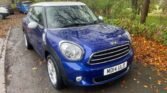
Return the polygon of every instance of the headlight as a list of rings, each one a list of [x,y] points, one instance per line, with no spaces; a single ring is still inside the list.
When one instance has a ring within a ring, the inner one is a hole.
[[[0,7],[0,12],[3,13],[8,13],[8,9],[7,9],[4,7]]]
[[[131,43],[132,39],[128,31],[125,31],[124,35],[127,36]]]
[[[80,46],[80,45],[77,44],[72,42],[66,41],[62,42],[60,44],[60,49],[63,55],[68,59],[74,61],[80,60],[82,58],[83,54],[83,50]]]

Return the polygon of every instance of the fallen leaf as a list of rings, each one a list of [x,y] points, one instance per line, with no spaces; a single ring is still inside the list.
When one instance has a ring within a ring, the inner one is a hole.
[[[161,80],[158,80],[157,83],[159,85],[161,85]]]
[[[141,81],[137,81],[137,84],[141,83],[139,82]]]
[[[148,86],[146,85],[144,85],[144,88],[148,88]]]
[[[39,68],[36,67],[33,67],[32,70],[35,71]]]
[[[149,80],[152,80],[152,77],[149,77]]]

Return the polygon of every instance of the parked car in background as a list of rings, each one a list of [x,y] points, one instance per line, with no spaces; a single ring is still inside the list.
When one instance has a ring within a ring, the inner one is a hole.
[[[19,11],[19,12],[27,14],[26,13],[28,12],[29,8],[32,3],[31,1],[20,1],[22,2],[18,2],[16,5],[16,6]]]
[[[0,7],[0,19],[4,19],[6,17],[10,15],[9,10],[5,5],[1,4]]]
[[[14,14],[14,10],[11,5],[12,4],[0,4],[0,6],[7,8],[10,15]]]
[[[103,17],[96,17],[94,13],[88,8],[86,4],[79,2],[43,2],[41,3],[33,4],[30,9],[26,17],[24,18],[22,23],[26,48],[29,49],[33,48],[41,57],[47,61],[47,65],[48,75],[52,84],[56,89],[60,89],[69,84],[79,86],[91,86],[100,85],[117,79],[123,76],[129,72],[133,58],[134,53],[132,47],[131,43],[132,43],[130,35],[127,31],[121,28],[103,23]]]

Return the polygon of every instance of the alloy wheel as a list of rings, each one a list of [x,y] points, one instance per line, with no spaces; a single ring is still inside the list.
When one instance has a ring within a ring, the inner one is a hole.
[[[49,58],[47,64],[49,77],[53,85],[56,85],[57,83],[57,76],[56,69],[52,60],[50,59]]]

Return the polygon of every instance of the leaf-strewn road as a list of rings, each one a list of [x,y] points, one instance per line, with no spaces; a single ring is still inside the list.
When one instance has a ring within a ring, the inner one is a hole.
[[[38,55],[32,50],[32,51],[27,50],[24,45],[23,34],[21,30],[21,28],[13,28],[12,32],[11,33],[7,47],[6,64],[6,69],[7,93],[79,93],[130,93],[167,93],[166,86],[167,88],[167,77],[165,72],[161,73],[157,73],[152,67],[145,67],[141,64],[134,62],[133,65],[131,72],[124,77],[114,82],[111,82],[107,84],[100,86],[83,88],[79,87],[73,87],[67,88],[61,91],[56,91],[51,85],[48,79],[48,77],[46,67],[46,63],[42,61]]]

